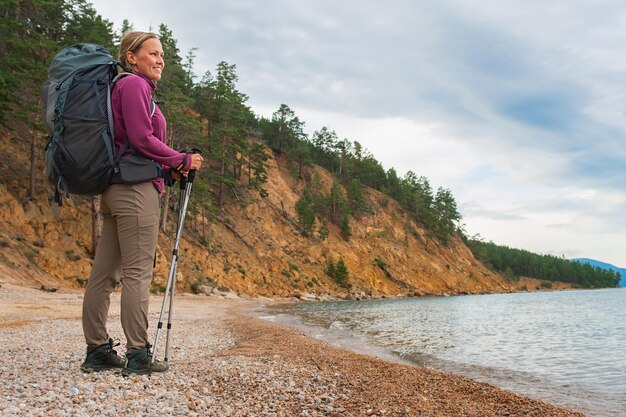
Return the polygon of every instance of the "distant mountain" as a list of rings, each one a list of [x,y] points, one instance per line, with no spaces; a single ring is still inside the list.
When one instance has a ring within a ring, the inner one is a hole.
[[[601,267],[599,268],[610,270],[621,273],[621,280],[618,287],[626,287],[626,268],[620,268],[610,264],[595,260],[587,258],[575,258],[570,261],[577,261],[582,263],[586,263],[596,267]]]

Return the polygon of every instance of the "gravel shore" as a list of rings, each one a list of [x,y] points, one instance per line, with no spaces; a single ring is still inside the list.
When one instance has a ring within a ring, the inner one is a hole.
[[[537,416],[582,416],[582,414],[562,409],[459,376],[391,362],[346,351],[305,336],[297,331],[255,318],[249,311],[260,303],[256,301],[233,301],[204,296],[176,295],[170,354],[171,368],[167,373],[123,378],[118,370],[84,375],[79,369],[85,349],[80,320],[82,293],[66,290],[52,293],[6,284],[0,287],[0,334],[3,349],[0,358],[0,416],[368,416]],[[119,295],[114,295],[109,317],[109,333],[123,340],[118,351],[124,352],[123,333],[119,323]],[[151,297],[151,336],[158,318],[162,297]],[[165,341],[163,337],[157,357],[162,358]]]

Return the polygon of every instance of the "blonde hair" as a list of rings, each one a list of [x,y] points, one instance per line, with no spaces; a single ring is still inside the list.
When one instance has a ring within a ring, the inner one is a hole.
[[[158,39],[158,37],[155,33],[149,32],[135,31],[131,31],[124,34],[120,42],[119,54],[118,58],[120,63],[126,71],[131,71],[131,68],[129,64],[126,59],[126,54],[129,52],[136,53],[144,42],[149,39]]]

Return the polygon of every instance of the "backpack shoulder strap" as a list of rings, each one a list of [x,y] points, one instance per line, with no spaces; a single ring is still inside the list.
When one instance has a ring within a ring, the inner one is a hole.
[[[117,163],[126,150],[126,149],[130,148],[132,153],[136,154],[135,150],[132,146],[128,140],[122,146],[118,152],[117,157],[116,155],[115,162]],[[135,73],[129,72],[124,71],[113,78],[112,82],[112,86],[115,87],[116,83],[122,78],[129,76],[137,76]],[[156,108],[156,104],[155,100],[151,96],[150,107],[150,118],[154,115]]]
[[[113,85],[114,87],[118,80],[122,78],[123,78],[130,75],[134,76],[138,76],[132,72],[128,72],[124,71],[116,76],[113,80]],[[151,98],[150,107],[150,116],[152,117],[154,114],[156,110],[156,106],[154,98]]]

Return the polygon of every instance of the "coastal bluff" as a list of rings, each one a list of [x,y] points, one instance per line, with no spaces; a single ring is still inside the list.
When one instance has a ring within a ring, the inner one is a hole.
[[[318,166],[306,167],[302,176],[294,175],[293,163],[282,154],[274,156],[268,148],[268,180],[265,185],[266,197],[252,191],[229,197],[222,208],[217,210],[209,221],[201,212],[188,214],[182,239],[176,284],[178,291],[192,292],[201,286],[211,292],[218,290],[252,297],[363,298],[405,295],[444,295],[506,292],[539,288],[541,282],[530,280],[512,281],[488,269],[478,261],[460,238],[454,236],[448,245],[442,245],[392,199],[376,190],[365,188],[365,197],[369,210],[350,219],[351,237],[345,241],[338,226],[330,223],[328,239],[305,236],[297,226],[296,203],[314,175],[318,175],[328,193],[333,180],[329,172]],[[51,189],[45,178],[41,145],[34,148],[34,198],[29,197],[29,179],[31,151],[29,136],[42,134],[22,127],[11,130],[0,130],[0,262],[5,281],[20,285],[78,288],[85,285],[91,267],[92,247],[92,200],[74,195],[58,208],[51,201]],[[167,278],[173,245],[175,198],[171,198],[167,231],[160,234],[153,285],[153,292],[161,290]],[[342,287],[326,274],[327,264],[342,259],[349,273],[348,284]]]

